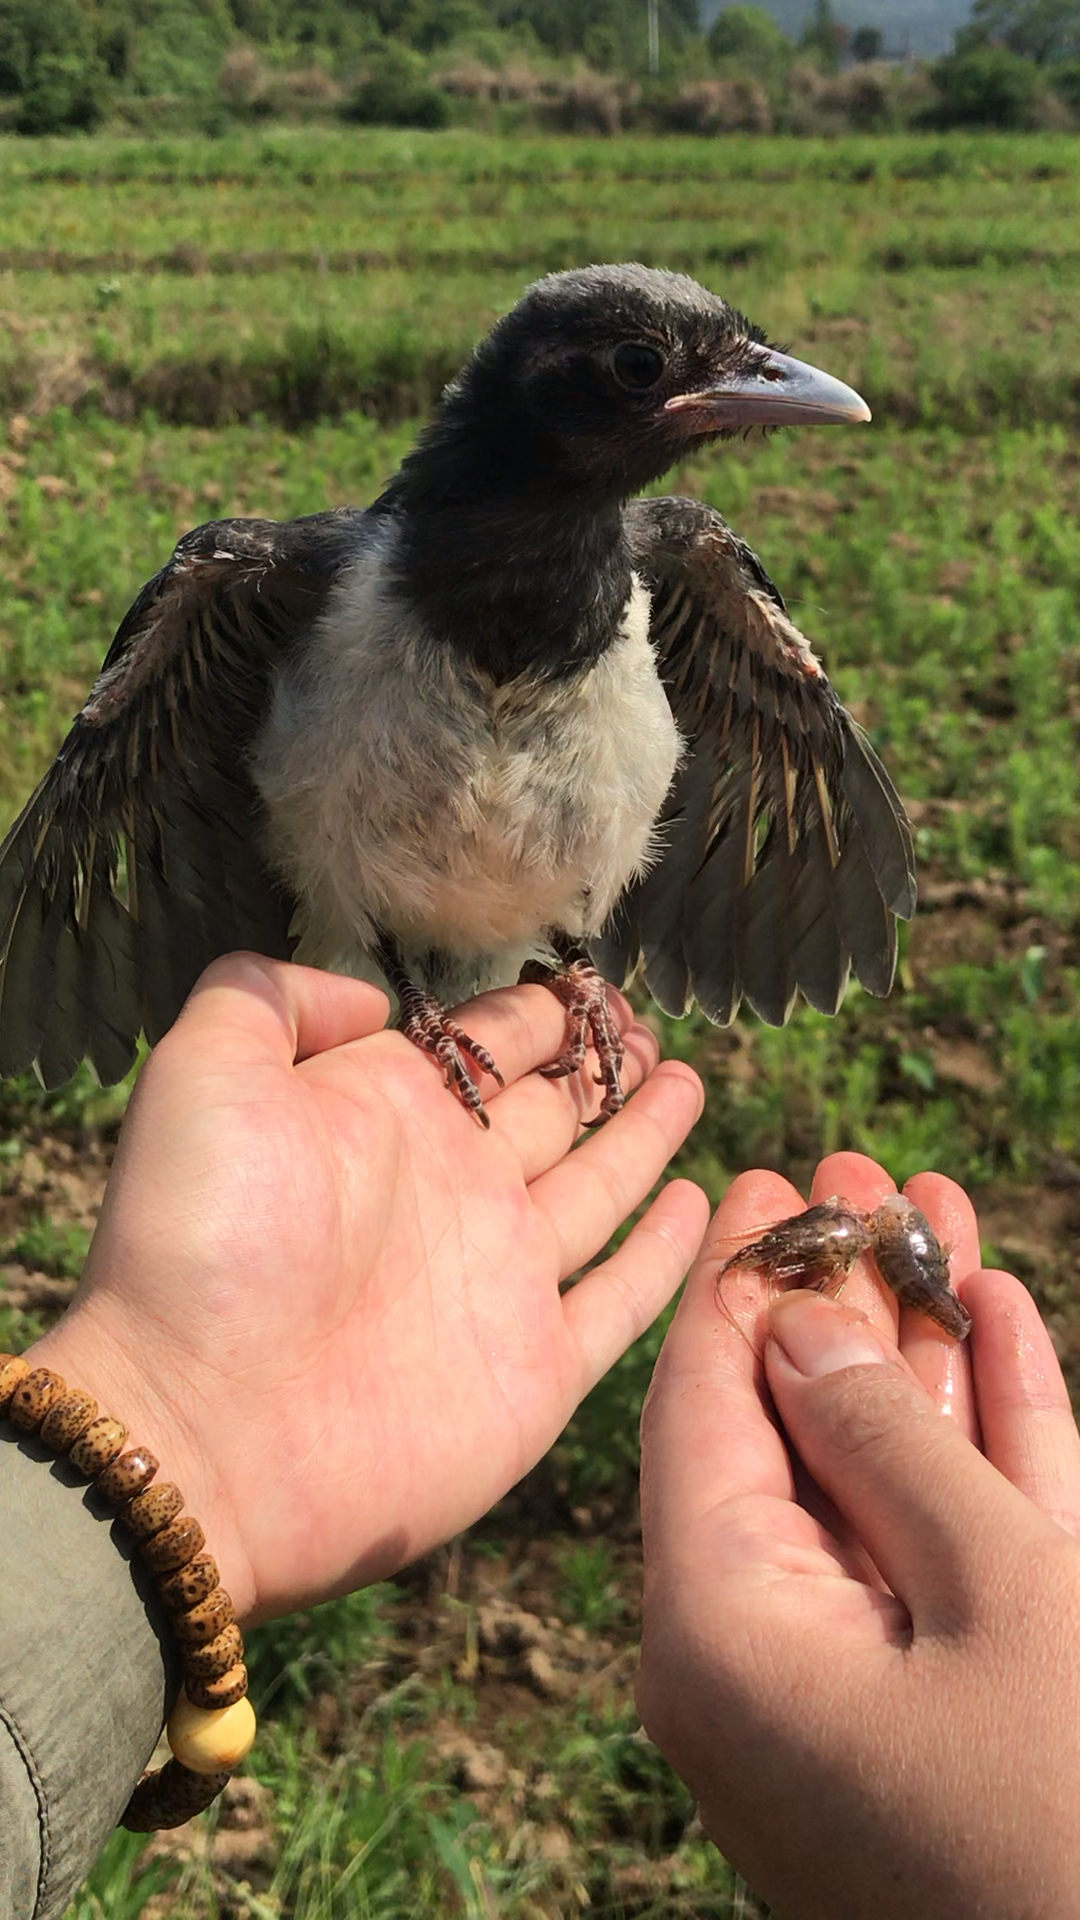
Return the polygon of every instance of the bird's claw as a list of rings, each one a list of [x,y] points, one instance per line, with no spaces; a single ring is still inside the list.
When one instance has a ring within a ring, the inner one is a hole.
[[[566,1046],[555,1059],[539,1068],[542,1076],[554,1079],[568,1076],[581,1070],[589,1044],[595,1050],[600,1070],[594,1077],[595,1083],[606,1090],[598,1116],[588,1125],[599,1126],[621,1109],[626,1097],[621,1084],[621,1066],[626,1053],[622,1038],[610,1011],[606,980],[590,962],[581,958],[557,969],[534,962],[525,967],[520,978],[549,987],[566,1009],[567,1020]]]
[[[469,1062],[494,1079],[500,1090],[506,1085],[490,1052],[448,1015],[434,996],[410,985],[400,988],[400,1030],[413,1044],[433,1058],[443,1071],[447,1087],[456,1094],[465,1108],[476,1116],[485,1129],[490,1128],[490,1119],[469,1066]]]

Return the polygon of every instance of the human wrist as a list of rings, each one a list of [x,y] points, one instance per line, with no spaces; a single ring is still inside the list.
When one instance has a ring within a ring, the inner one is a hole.
[[[198,1519],[238,1618],[243,1623],[254,1603],[254,1582],[228,1492],[213,1453],[214,1423],[181,1357],[154,1338],[152,1329],[134,1326],[122,1306],[106,1290],[87,1287],[56,1326],[28,1349],[25,1356],[32,1367],[49,1367],[69,1384],[93,1395],[101,1409],[127,1427],[127,1446],[149,1447],[160,1463],[160,1477],[180,1486],[186,1510]]]
[[[61,1331],[50,1344],[43,1340],[26,1355],[0,1355],[0,1410],[12,1427],[39,1440],[89,1480],[100,1502],[117,1514],[123,1532],[129,1536],[171,1622],[180,1659],[183,1687],[165,1726],[172,1755],[164,1766],[144,1771],[127,1800],[120,1824],[138,1833],[183,1824],[212,1803],[252,1745],[255,1733],[241,1627],[198,1518],[186,1511],[183,1490],[168,1479],[157,1481],[160,1459],[145,1441],[131,1447],[131,1429],[84,1385],[70,1381],[49,1361],[77,1362],[83,1377],[98,1387],[105,1360],[101,1342],[79,1338],[79,1314],[75,1314],[75,1343]],[[121,1378],[121,1405],[130,1418],[131,1387],[125,1397]]]

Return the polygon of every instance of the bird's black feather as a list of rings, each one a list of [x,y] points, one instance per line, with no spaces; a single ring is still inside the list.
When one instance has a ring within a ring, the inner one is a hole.
[[[332,581],[349,556],[360,516],[347,510],[281,526],[259,520],[212,523],[184,536],[169,564],[144,588],[117,633],[97,682],[55,762],[0,848],[0,1073],[13,1073],[35,1064],[46,1086],[61,1084],[85,1056],[106,1083],[121,1077],[131,1063],[141,1031],[154,1041],[169,1028],[197,976],[211,959],[238,946],[287,957],[293,903],[263,860],[261,807],[244,756],[270,699],[274,665],[322,606]]]
[[[743,997],[771,1025],[785,1022],[798,989],[820,1010],[836,1010],[850,966],[868,991],[888,993],[895,966],[895,916],[910,917],[916,901],[911,837],[901,804],[869,742],[846,713],[757,558],[714,511],[692,500],[656,499],[634,503],[626,515],[635,561],[653,593],[652,633],[672,707],[689,747],[668,803],[657,864],[620,902],[618,922],[596,949],[628,974],[640,960],[646,983],[666,1010],[680,1013],[692,995],[716,1023],[731,1021]]]

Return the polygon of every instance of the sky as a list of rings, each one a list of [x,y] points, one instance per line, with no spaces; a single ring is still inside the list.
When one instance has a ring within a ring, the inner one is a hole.
[[[834,16],[853,28],[862,25],[878,26],[884,32],[887,52],[908,52],[917,56],[932,56],[950,51],[955,30],[969,17],[970,0],[833,0]],[[758,0],[787,32],[795,36],[813,10],[813,0]],[[708,23],[722,10],[723,0],[702,0],[702,17]]]

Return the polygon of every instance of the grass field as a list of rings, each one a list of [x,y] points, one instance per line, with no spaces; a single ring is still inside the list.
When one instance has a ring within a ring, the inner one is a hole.
[[[853,992],[833,1023],[802,1010],[785,1032],[665,1024],[664,1041],[706,1074],[710,1105],[682,1163],[717,1195],[738,1168],[771,1163],[804,1183],[821,1152],[846,1144],[878,1154],[898,1180],[929,1164],[973,1184],[989,1251],[1033,1285],[1080,1383],[1075,1229],[1080,1223],[1080,813],[1077,470],[1080,145],[1064,136],[793,141],[496,140],[475,136],[277,132],[211,141],[10,143],[0,146],[0,502],[0,808],[7,817],[55,748],[133,594],[188,525],[226,513],[294,514],[372,495],[469,344],[538,272],[591,259],[638,258],[695,272],[782,341],[859,387],[875,410],[872,428],[785,436],[710,452],[667,484],[715,503],[757,547],[909,801],[920,861],[921,905],[888,1003]],[[723,1915],[733,1910],[729,1872],[696,1835],[687,1798],[637,1731],[629,1694],[636,1612],[635,1427],[656,1335],[609,1376],[543,1467],[474,1534],[385,1588],[255,1635],[254,1678],[266,1729],[245,1786],[213,1827],[178,1851],[117,1838],[76,1906],[78,1915],[423,1916]],[[23,1342],[63,1299],[84,1252],[123,1098],[80,1083],[49,1101],[27,1083],[3,1092],[0,1337]]]

